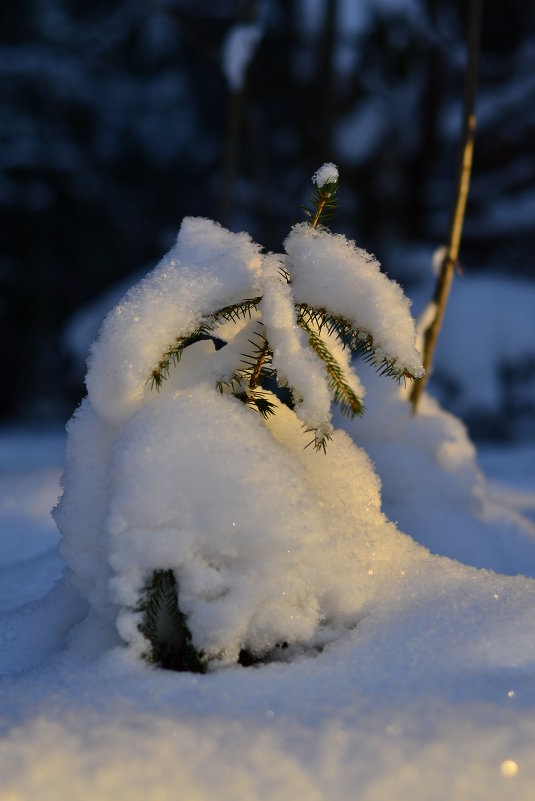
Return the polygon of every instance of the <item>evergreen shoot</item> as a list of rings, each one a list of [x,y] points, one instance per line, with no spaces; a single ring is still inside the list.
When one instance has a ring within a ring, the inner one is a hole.
[[[228,348],[223,367],[213,383],[221,393],[232,396],[265,418],[277,412],[277,400],[284,400],[302,421],[304,431],[313,435],[307,446],[325,452],[331,438],[330,401],[338,404],[343,415],[349,418],[362,415],[364,410],[358,382],[352,372],[349,357],[356,354],[375,365],[379,372],[399,380],[405,377],[414,378],[419,372],[398,357],[386,355],[384,346],[377,348],[373,327],[340,312],[337,303],[329,309],[329,296],[321,306],[300,295],[300,283],[296,280],[294,263],[287,245],[288,256],[265,256],[266,273],[263,293],[242,299],[206,314],[190,330],[182,331],[162,354],[146,382],[159,392],[170,375],[172,368],[180,369],[180,362],[186,348],[201,340],[213,339],[217,350]],[[150,646],[146,658],[169,669],[198,671],[204,669],[203,655],[195,651],[185,618],[180,609],[180,591],[172,570],[154,570],[137,609],[143,614],[139,628]],[[310,207],[304,210],[307,224],[314,233],[312,240],[303,233],[308,247],[318,237],[335,237],[325,227],[335,210],[338,185],[338,171],[334,164],[326,164],[312,176],[313,188]],[[241,335],[242,351],[233,346],[233,335],[229,335],[229,323],[235,324]],[[366,267],[373,258],[364,253],[362,264]],[[327,401],[317,399],[324,391]]]
[[[348,382],[344,370],[330,350],[327,338],[334,336],[346,348],[375,365],[380,373],[399,380],[403,377],[415,378],[411,372],[385,357],[378,357],[372,334],[355,327],[351,321],[322,307],[295,302],[296,323],[306,334],[309,347],[323,363],[333,401],[338,404],[344,416],[362,415],[364,406]],[[260,412],[264,417],[274,412],[275,405],[264,396],[263,389],[265,382],[278,381],[277,370],[273,368],[273,351],[269,342],[269,332],[255,330],[249,340],[250,351],[240,354],[241,359],[232,374],[216,381],[220,392],[229,391],[239,400]],[[164,382],[169,376],[171,368],[178,365],[185,348],[202,339],[213,338],[217,327],[223,322],[238,322],[252,318],[253,311],[258,311],[263,296],[244,299],[219,309],[209,315],[194,329],[178,337],[163,354],[148,380],[153,388],[160,390]],[[338,171],[335,165],[327,163],[314,174],[311,207],[303,209],[308,223],[312,229],[325,224],[335,211],[338,185]],[[326,420],[315,427],[304,425],[305,430],[314,432],[313,443],[317,450],[325,450],[329,427]],[[281,283],[292,285],[291,268],[279,262],[278,273]]]
[[[326,225],[335,213],[336,207],[336,196],[338,188],[338,170],[335,165],[331,163],[327,163],[315,173],[312,179],[313,185],[313,193],[311,199],[311,207],[303,207],[304,214],[310,225],[315,228],[319,225]]]

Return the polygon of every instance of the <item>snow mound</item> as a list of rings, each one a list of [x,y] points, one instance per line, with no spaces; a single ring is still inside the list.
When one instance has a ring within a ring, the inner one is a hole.
[[[433,398],[424,393],[417,415],[413,415],[404,390],[380,380],[370,368],[363,365],[359,369],[367,391],[368,406],[365,418],[351,421],[335,416],[335,424],[348,432],[369,454],[382,481],[382,504],[386,514],[419,542],[435,553],[450,557],[466,564],[502,573],[535,576],[535,524],[523,515],[505,507],[489,488],[479,465],[476,450],[462,421],[440,408]]]
[[[60,551],[72,572],[72,581],[101,617],[116,622],[120,633],[138,655],[147,650],[140,602],[155,571],[171,570],[177,582],[179,603],[196,648],[211,666],[236,662],[242,650],[261,658],[281,645],[319,649],[357,624],[369,604],[427,554],[389,523],[381,511],[379,481],[367,456],[343,431],[333,431],[330,421],[332,380],[341,364],[352,392],[363,390],[339,341],[311,319],[305,328],[297,323],[301,302],[344,317],[378,344],[379,356],[417,374],[421,369],[409,307],[400,288],[380,273],[378,262],[344,238],[296,225],[286,243],[288,255],[263,254],[246,233],[234,234],[208,219],[185,219],[175,246],[152,273],[134,287],[107,317],[92,350],[87,377],[88,395],[68,426],[67,463],[56,520],[64,536]],[[266,386],[261,399],[276,413],[266,419],[250,407],[256,402],[252,381],[244,383],[237,369],[253,346],[259,371],[268,342],[279,385],[290,385],[295,410],[283,405]],[[171,360],[158,392],[149,379],[175,342],[188,337],[187,346]],[[311,430],[333,437],[324,455],[310,448]],[[221,315],[221,310],[244,301],[244,310]],[[328,364],[320,354],[327,345],[337,361]],[[215,340],[199,339],[198,331],[213,333]]]
[[[76,582],[96,609],[119,617],[120,634],[141,654],[146,648],[135,607],[152,570],[172,568],[178,581],[181,609],[186,613],[195,646],[215,663],[236,662],[242,647],[261,657],[283,642],[318,648],[357,624],[368,603],[396,580],[415,558],[416,544],[396,530],[380,511],[379,483],[367,456],[341,431],[336,431],[325,456],[305,447],[308,440],[293,412],[281,405],[268,424],[233,397],[221,397],[212,387],[201,385],[182,393],[157,395],[152,403],[144,406],[117,432],[111,449],[95,411],[86,403],[70,426],[70,439],[77,454],[68,453],[64,497],[56,518],[65,535],[61,553],[74,571]]]
[[[465,275],[456,283],[450,299],[435,357],[435,366],[430,386],[444,406],[479,428],[480,433],[486,434],[490,430],[518,439],[527,438],[533,439],[535,414],[535,285],[533,280],[525,280]],[[414,303],[425,308],[422,290]],[[426,287],[425,296],[431,291]]]

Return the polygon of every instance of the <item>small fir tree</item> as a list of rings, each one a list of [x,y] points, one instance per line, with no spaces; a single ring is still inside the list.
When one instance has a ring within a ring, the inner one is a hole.
[[[352,372],[348,356],[359,355],[376,366],[379,371],[398,380],[420,375],[419,360],[404,360],[385,352],[385,346],[377,346],[373,332],[365,322],[361,325],[330,307],[328,302],[317,304],[299,297],[292,270],[292,259],[271,254],[264,257],[264,292],[216,309],[206,315],[189,330],[181,333],[162,355],[146,381],[153,390],[161,390],[175,368],[180,370],[180,361],[187,347],[202,340],[211,339],[218,351],[229,347],[221,332],[226,324],[233,323],[244,328],[248,347],[246,351],[234,351],[235,362],[229,369],[229,358],[225,359],[224,373],[216,380],[219,392],[231,395],[265,418],[275,413],[274,393],[294,410],[312,436],[308,443],[318,451],[326,452],[332,429],[328,404],[307,396],[321,395],[321,382],[327,386],[332,400],[337,403],[345,416],[363,415],[364,408],[357,379]],[[202,672],[205,668],[204,656],[194,648],[186,619],[180,610],[180,592],[172,570],[154,570],[136,609],[141,615],[140,629],[148,643],[147,659],[166,668]],[[338,185],[338,169],[329,162],[314,174],[311,206],[304,209],[306,224],[314,231],[329,233],[325,225],[334,212]],[[239,657],[242,664],[253,664],[254,658],[244,649]],[[321,380],[308,381],[308,374],[321,374]],[[373,260],[363,251],[357,251],[361,259]],[[287,644],[279,643],[277,649]]]

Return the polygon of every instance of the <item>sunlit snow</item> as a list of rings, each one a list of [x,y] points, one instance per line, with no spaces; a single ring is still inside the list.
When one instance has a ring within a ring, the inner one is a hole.
[[[535,543],[534,450],[482,452],[482,463],[493,479],[488,483],[463,425],[426,395],[420,415],[413,417],[401,388],[357,362],[355,368],[366,391],[366,415],[351,422],[333,414],[334,434],[325,454],[302,448],[307,439],[296,416],[284,405],[267,421],[232,397],[220,395],[212,382],[241,346],[247,327],[234,326],[236,340],[217,353],[210,341],[191,345],[159,394],[145,384],[154,360],[201,304],[201,314],[254,288],[267,293],[274,274],[247,235],[229,235],[209,222],[191,222],[191,235],[205,235],[205,267],[197,263],[187,238],[108,318],[90,361],[89,395],[69,425],[64,493],[58,519],[66,534],[60,547],[69,568],[64,568],[50,511],[60,495],[63,434],[17,431],[0,434],[0,515],[2,544],[0,609],[1,797],[7,799],[149,801],[172,798],[206,799],[414,801],[479,799],[531,801],[535,779],[532,750],[535,733]],[[133,603],[143,572],[156,566],[176,569],[192,626],[220,668],[204,676],[159,670],[140,659]],[[282,661],[246,668],[232,663],[243,641],[261,654],[272,640],[289,637],[295,645]],[[282,324],[279,342],[288,379],[297,383],[289,355],[301,347]],[[264,310],[270,327],[289,320],[287,302],[276,293]],[[213,238],[232,251],[224,287],[214,279],[219,257]],[[294,229],[287,257],[298,269],[307,237]],[[393,331],[373,320],[386,352],[391,352]],[[416,359],[408,332],[400,357]],[[344,312],[344,296],[335,280],[332,297]],[[321,269],[312,267],[310,280],[319,286]],[[169,286],[178,291],[175,305],[167,301]],[[186,261],[188,283],[175,266]]]

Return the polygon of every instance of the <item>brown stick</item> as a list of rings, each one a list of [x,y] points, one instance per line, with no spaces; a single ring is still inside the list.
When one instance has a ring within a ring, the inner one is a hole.
[[[253,390],[257,387],[261,372],[263,364],[268,353],[269,349],[269,344],[267,340],[266,340],[263,348],[259,355],[249,382],[249,388]]]
[[[410,396],[413,413],[417,412],[419,400],[429,378],[437,341],[441,328],[458,258],[470,181],[476,128],[475,103],[479,55],[479,46],[481,22],[482,0],[471,0],[469,21],[468,58],[466,72],[461,145],[461,155],[457,177],[455,196],[450,223],[447,248],[435,289],[433,300],[435,307],[434,316],[424,334],[423,355],[424,376],[414,383]]]
[[[320,190],[321,197],[321,201],[318,207],[313,221],[311,226],[314,230],[316,228],[320,218],[321,214],[326,203],[330,196],[330,193],[321,193]]]

